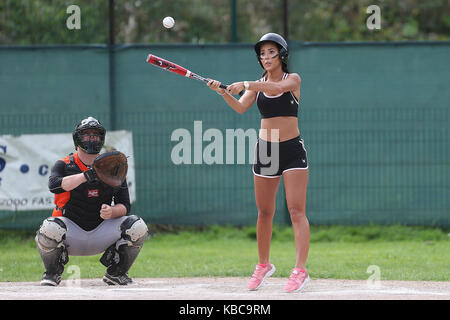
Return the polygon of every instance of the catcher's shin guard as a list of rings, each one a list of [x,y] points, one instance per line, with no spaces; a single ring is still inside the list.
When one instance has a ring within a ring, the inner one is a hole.
[[[110,275],[125,275],[131,267],[138,255],[144,243],[148,237],[148,230],[147,226],[143,220],[135,215],[130,215],[121,225],[122,237],[115,243],[106,249],[100,260],[101,263],[107,267],[107,273]]]
[[[63,242],[67,229],[67,228],[64,222],[56,217],[53,217],[45,219],[36,234],[35,241],[47,274],[60,275],[64,270],[64,266],[68,261],[68,254]]]

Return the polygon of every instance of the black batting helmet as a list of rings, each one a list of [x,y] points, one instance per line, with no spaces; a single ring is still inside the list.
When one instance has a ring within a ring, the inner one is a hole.
[[[73,134],[73,138],[75,149],[79,147],[85,152],[89,154],[95,154],[99,153],[102,148],[104,144],[105,140],[106,131],[102,124],[96,119],[92,117],[87,118],[82,120],[75,128]],[[83,141],[82,137],[84,132],[89,129],[97,130],[100,141]]]
[[[260,51],[261,45],[265,42],[275,42],[279,49],[279,56],[283,64],[287,66],[288,60],[288,47],[287,43],[284,38],[280,35],[276,33],[268,33],[264,35],[263,35],[260,39],[254,46],[255,51],[258,59],[258,61],[260,64],[262,68],[263,66],[259,57],[260,57]]]

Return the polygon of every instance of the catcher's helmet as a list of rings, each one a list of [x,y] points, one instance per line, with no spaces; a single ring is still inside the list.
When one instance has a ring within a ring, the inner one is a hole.
[[[287,43],[283,37],[278,34],[274,33],[268,33],[264,35],[260,38],[260,39],[254,46],[255,51],[258,59],[259,64],[260,62],[261,67],[263,67],[262,63],[259,57],[260,57],[260,50],[261,46],[264,42],[268,42],[268,41],[276,43],[279,49],[279,56],[283,64],[287,66],[288,60],[288,47]]]
[[[82,120],[75,128],[73,134],[73,138],[75,149],[79,147],[85,152],[89,154],[95,154],[99,153],[103,146],[105,141],[105,137],[106,131],[102,124],[96,119],[92,117],[87,118]],[[84,132],[89,129],[98,131],[98,136],[100,137],[100,141],[83,141],[82,137]]]

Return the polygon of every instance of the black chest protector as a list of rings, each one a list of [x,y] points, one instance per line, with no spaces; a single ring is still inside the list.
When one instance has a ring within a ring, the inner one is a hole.
[[[269,96],[263,92],[258,92],[256,102],[257,100],[257,105],[263,119],[264,118],[269,118],[281,116],[291,116],[298,117],[298,109],[299,103],[295,96],[294,96],[292,92],[284,92],[283,94],[276,96]],[[287,78],[288,73],[284,73],[283,80]],[[265,81],[264,77],[261,81]]]

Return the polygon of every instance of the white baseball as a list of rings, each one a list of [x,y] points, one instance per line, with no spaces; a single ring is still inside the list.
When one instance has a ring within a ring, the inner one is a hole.
[[[163,23],[164,27],[168,28],[172,28],[175,24],[175,20],[172,17],[168,16],[163,19]]]

